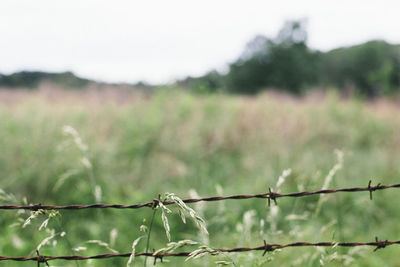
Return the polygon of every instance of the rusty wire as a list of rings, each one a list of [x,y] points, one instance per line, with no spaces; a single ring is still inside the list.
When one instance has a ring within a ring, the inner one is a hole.
[[[260,198],[267,199],[269,204],[272,199],[275,203],[277,198],[286,197],[299,197],[322,194],[329,194],[341,192],[359,192],[368,191],[372,200],[372,192],[392,188],[399,188],[400,184],[384,185],[378,184],[372,187],[370,180],[367,187],[357,187],[333,189],[325,189],[314,191],[307,191],[288,193],[284,194],[273,192],[270,187],[267,193],[244,195],[216,196],[201,198],[192,198],[182,199],[186,203],[194,203],[204,201],[219,201],[231,199],[236,199],[241,200],[245,199]],[[314,243],[306,242],[296,242],[284,244],[269,244],[264,240],[263,246],[251,247],[223,248],[213,249],[216,252],[228,253],[254,251],[263,251],[263,255],[269,252],[290,247],[346,247],[369,246],[375,247],[374,251],[395,244],[400,244],[400,240],[394,241],[382,241],[376,238],[374,242],[318,242]],[[0,205],[0,209],[7,210],[19,209],[34,210],[74,210],[94,208],[138,209],[144,207],[155,208],[161,201],[165,206],[176,203],[172,201],[162,201],[160,195],[151,202],[128,205],[114,204],[101,204],[75,205],[57,206],[37,204],[20,206],[18,205]],[[0,261],[36,261],[39,267],[41,263],[49,264],[47,262],[51,260],[78,260],[103,259],[121,257],[130,257],[132,253],[112,254],[101,254],[89,256],[72,255],[62,256],[50,256],[40,255],[37,250],[37,256],[29,257],[16,257],[0,256]],[[138,252],[134,256],[147,256],[154,257],[154,264],[159,258],[161,262],[164,257],[190,257],[192,252],[185,252],[163,253],[156,254],[149,252]]]
[[[385,241],[380,240],[376,237],[375,241],[371,242],[318,242],[314,243],[306,242],[296,242],[284,244],[266,243],[266,240],[261,246],[251,247],[224,248],[212,249],[212,251],[224,253],[236,253],[252,251],[263,251],[263,256],[268,252],[291,247],[351,247],[368,246],[375,247],[374,251],[385,248],[385,247],[397,244],[398,245],[400,244],[400,240],[392,241],[385,240]],[[0,261],[36,261],[38,264],[53,260],[78,260],[101,259],[124,257],[130,257],[132,253],[110,254],[101,254],[89,256],[72,255],[62,256],[47,256],[38,254],[38,256],[30,257],[14,257],[0,256]],[[184,252],[162,253],[140,252],[135,254],[135,256],[147,256],[154,257],[155,263],[157,259],[161,260],[165,257],[186,257],[190,256],[192,252]]]
[[[291,197],[301,197],[320,194],[329,194],[343,192],[359,192],[368,191],[370,194],[370,198],[372,201],[372,192],[392,188],[400,188],[400,184],[383,185],[379,184],[372,186],[370,180],[367,187],[357,187],[333,189],[325,189],[314,191],[307,191],[288,193],[283,194],[274,192],[269,187],[269,192],[258,194],[248,194],[224,196],[216,196],[200,198],[191,198],[183,199],[183,202],[188,203],[194,203],[203,201],[207,202],[216,201],[220,201],[232,199],[240,200],[247,199],[260,198],[267,199],[269,205],[271,199],[276,203],[276,198]],[[127,209],[136,209],[146,207],[154,208],[160,200],[159,199],[155,199],[150,202],[127,205],[119,204],[89,204],[81,205],[77,204],[60,206],[54,205],[30,204],[32,205],[0,205],[0,209],[7,210],[21,209],[30,210],[75,210],[95,208],[104,208]],[[176,203],[172,201],[163,201],[163,205],[170,205]]]

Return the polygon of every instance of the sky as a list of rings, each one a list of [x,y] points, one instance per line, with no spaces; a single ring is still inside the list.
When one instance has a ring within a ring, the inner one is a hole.
[[[400,43],[400,1],[396,0],[346,0],[327,1],[315,0],[290,1],[286,0],[273,1],[249,0],[204,0],[200,1],[184,0],[150,0],[144,1],[121,0],[0,0],[0,73],[10,73],[22,70],[36,70],[56,72],[63,71],[71,71],[83,77],[110,82],[135,82],[142,80],[151,83],[163,83],[190,76],[199,76],[213,69],[223,70],[240,55],[248,41],[258,34],[274,37],[286,20],[308,18],[309,45],[313,48],[325,51],[341,46],[347,46],[373,39],[382,39],[394,43]]]

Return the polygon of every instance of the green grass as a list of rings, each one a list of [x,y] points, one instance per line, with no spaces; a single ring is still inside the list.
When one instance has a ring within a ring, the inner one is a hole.
[[[0,188],[15,196],[2,203],[36,203],[64,205],[96,202],[94,191],[96,186],[101,188],[101,202],[126,204],[149,201],[166,192],[172,192],[183,198],[189,197],[192,189],[200,196],[259,193],[266,192],[269,187],[274,187],[283,170],[290,168],[292,172],[280,188],[280,192],[321,189],[329,170],[337,163],[335,148],[345,153],[343,167],[333,178],[330,187],[366,186],[371,178],[374,183],[397,183],[400,172],[400,110],[388,104],[366,104],[356,101],[340,101],[333,95],[322,101],[278,99],[264,95],[256,98],[245,98],[221,95],[197,96],[176,92],[167,94],[160,93],[149,98],[137,97],[131,103],[119,106],[115,103],[99,104],[78,100],[56,105],[47,100],[34,97],[13,105],[0,104]],[[326,196],[319,215],[315,216],[319,196],[278,200],[278,207],[267,207],[264,200],[236,200],[190,205],[206,220],[209,236],[203,236],[191,220],[183,224],[175,208],[171,207],[173,213],[168,216],[171,229],[172,242],[187,239],[208,243],[212,247],[260,246],[264,241],[282,243],[297,241],[373,241],[376,235],[381,239],[398,239],[400,213],[397,201],[400,192],[395,189],[375,192],[373,201],[369,200],[369,193],[344,193]],[[137,210],[96,210],[60,211],[61,216],[50,220],[47,228],[66,233],[65,237],[56,237],[57,243],[43,246],[40,251],[44,255],[62,255],[73,254],[90,255],[110,252],[106,247],[85,243],[89,240],[102,240],[120,252],[130,252],[133,240],[144,234],[138,230],[143,223],[149,225],[153,210],[144,208]],[[217,260],[233,260],[237,266],[261,266],[268,260],[272,266],[320,266],[322,261],[328,266],[344,266],[347,260],[353,260],[348,266],[394,266],[399,264],[398,253],[400,248],[393,246],[373,253],[373,248],[351,249],[333,248],[320,250],[315,248],[288,248],[262,258],[262,252],[230,254],[231,259],[224,257],[206,257],[188,262],[187,266],[213,266]],[[26,227],[10,226],[29,217],[29,212],[0,211],[0,255],[15,256],[34,255],[36,246],[51,234],[37,229],[47,216],[41,215]],[[152,228],[150,249],[166,247],[167,241],[159,211]],[[109,259],[89,262],[79,262],[79,266],[125,266],[128,259]],[[69,125],[78,131],[88,150],[83,152],[76,145],[71,135],[64,135],[63,125]],[[32,266],[33,263],[0,262],[0,266]],[[169,258],[165,266],[180,266],[183,259]],[[55,266],[78,266],[75,262],[55,261],[50,263]],[[142,239],[137,246],[136,251],[145,251],[146,240]],[[110,241],[110,233],[117,228],[118,234],[114,241]],[[82,156],[90,161],[92,169],[81,163]],[[143,258],[137,257],[134,263],[143,267]],[[85,246],[86,251],[74,252],[70,249]],[[304,219],[290,219],[289,215],[298,215]],[[183,250],[195,250],[195,246]]]

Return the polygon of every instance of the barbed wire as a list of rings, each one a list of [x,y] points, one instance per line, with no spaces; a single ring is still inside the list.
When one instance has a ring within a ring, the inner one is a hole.
[[[263,256],[268,252],[291,247],[351,247],[368,246],[375,247],[374,251],[385,248],[392,245],[400,245],[400,240],[392,241],[385,240],[385,241],[380,240],[376,237],[374,242],[317,242],[313,243],[309,242],[297,242],[282,244],[268,243],[264,240],[263,245],[254,247],[219,248],[217,249],[209,248],[206,250],[199,252],[199,254],[207,254],[207,253],[215,255],[215,252],[228,253],[236,253],[252,251],[263,251]],[[40,255],[37,250],[37,256],[31,257],[14,257],[0,256],[0,261],[36,261],[38,264],[53,260],[79,260],[102,259],[125,257],[130,257],[132,253],[110,254],[101,254],[89,256],[72,255],[62,256],[50,256]],[[143,256],[154,257],[156,263],[157,258],[161,260],[165,257],[188,257],[194,255],[196,251],[191,252],[184,252],[162,253],[141,252],[135,253],[135,257]]]
[[[276,203],[276,198],[289,197],[300,197],[314,195],[330,194],[342,192],[359,192],[368,191],[371,201],[373,191],[383,190],[391,188],[399,188],[400,184],[383,185],[379,184],[372,186],[370,180],[367,187],[356,187],[332,189],[324,189],[313,191],[305,191],[289,193],[275,193],[270,187],[267,193],[255,194],[248,194],[224,196],[216,196],[200,198],[192,198],[182,199],[183,202],[188,203],[219,201],[234,199],[241,200],[245,199],[260,198],[267,199],[269,206],[271,200]],[[400,244],[400,240],[394,241],[383,241],[376,238],[374,242],[318,242],[314,243],[306,242],[296,242],[284,244],[269,244],[264,240],[263,246],[251,247],[223,248],[200,251],[200,255],[208,253],[214,255],[220,252],[225,253],[243,252],[262,250],[264,255],[268,252],[290,247],[345,247],[368,246],[375,247],[374,251],[395,244]],[[29,205],[0,205],[0,209],[7,210],[23,209],[36,211],[39,210],[74,210],[94,208],[139,209],[137,208],[148,207],[155,208],[161,203],[165,205],[170,205],[176,203],[173,201],[162,201],[160,194],[157,198],[150,202],[129,205],[115,204],[100,204],[78,205],[72,205],[58,206],[37,204]],[[41,263],[46,263],[52,260],[78,260],[103,259],[121,257],[130,257],[132,253],[112,254],[101,254],[89,256],[72,255],[62,256],[48,256],[40,255],[37,250],[37,256],[31,257],[16,257],[0,256],[0,261],[36,261],[39,267]],[[143,252],[135,253],[135,256],[147,256],[154,257],[154,262],[165,257],[193,257],[193,252],[177,252],[159,253]]]
[[[182,199],[183,202],[188,203],[205,202],[220,201],[232,199],[240,200],[258,198],[268,199],[268,204],[269,206],[272,199],[276,203],[276,198],[291,197],[301,197],[313,195],[329,194],[343,192],[358,192],[369,191],[371,201],[372,199],[372,192],[392,188],[400,188],[400,184],[382,185],[380,183],[372,187],[370,180],[367,187],[356,187],[333,189],[325,189],[313,191],[307,191],[288,193],[283,194],[274,192],[269,187],[269,192],[258,194],[247,194],[224,196],[215,196],[200,198],[190,198]],[[38,204],[24,205],[0,205],[0,209],[5,210],[25,209],[26,210],[75,210],[95,208],[133,209],[137,209],[145,207],[153,208],[161,201],[160,197],[150,202],[127,205],[119,204],[83,204],[66,205],[62,206],[58,205],[43,205],[39,203]],[[173,201],[162,201],[162,204],[169,205],[176,203]]]

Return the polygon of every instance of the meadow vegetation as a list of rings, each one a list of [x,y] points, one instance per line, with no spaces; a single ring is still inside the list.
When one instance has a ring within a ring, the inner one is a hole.
[[[2,100],[11,97],[0,94],[0,203],[87,204],[96,202],[128,204],[151,201],[160,194],[169,192],[181,197],[260,193],[267,192],[269,187],[276,189],[278,179],[286,169],[287,178],[280,180],[278,192],[292,192],[302,190],[318,190],[328,183],[328,188],[366,186],[368,182],[389,184],[398,182],[400,174],[400,109],[395,103],[380,99],[370,102],[340,99],[335,93],[320,97],[293,98],[285,95],[263,94],[252,97],[244,97],[220,94],[196,96],[178,91],[159,92],[153,95],[129,94],[122,98],[104,97],[88,93],[84,95],[74,92],[60,92],[58,97],[36,92],[24,92],[10,103]],[[400,211],[397,201],[400,192],[394,189],[374,193],[374,199],[370,201],[368,192],[278,199],[278,206],[266,207],[266,200],[237,200],[189,205],[206,223],[208,235],[201,231],[192,220],[182,223],[176,206],[168,206],[173,213],[167,214],[170,229],[171,241],[192,240],[213,248],[262,245],[263,241],[281,243],[297,241],[373,241],[375,237],[393,240],[400,239],[399,230]],[[45,255],[65,255],[70,254],[91,255],[114,251],[131,252],[133,241],[147,234],[153,210],[145,208],[136,210],[88,210],[35,213],[28,224],[29,211],[1,211],[0,230],[0,255],[15,256],[34,255],[36,247],[49,236],[49,242],[41,244],[40,252]],[[262,266],[268,262],[273,266],[393,266],[398,264],[398,247],[392,246],[373,253],[373,248],[289,248],[262,256],[262,252],[254,252],[202,257],[186,263],[187,266],[214,266],[216,261],[234,262],[236,266]],[[157,212],[151,234],[150,249],[164,248],[168,242],[160,212]],[[126,266],[127,258],[79,262],[53,261],[51,266]],[[184,263],[184,259],[168,258],[164,266],[178,266]],[[35,263],[0,262],[0,266],[30,266]],[[137,241],[136,251],[145,251],[146,238]],[[143,258],[137,257],[132,264],[143,267]],[[198,245],[183,247],[183,250],[196,250]],[[335,167],[335,172],[327,179],[328,173]],[[46,227],[41,224],[51,216]]]

